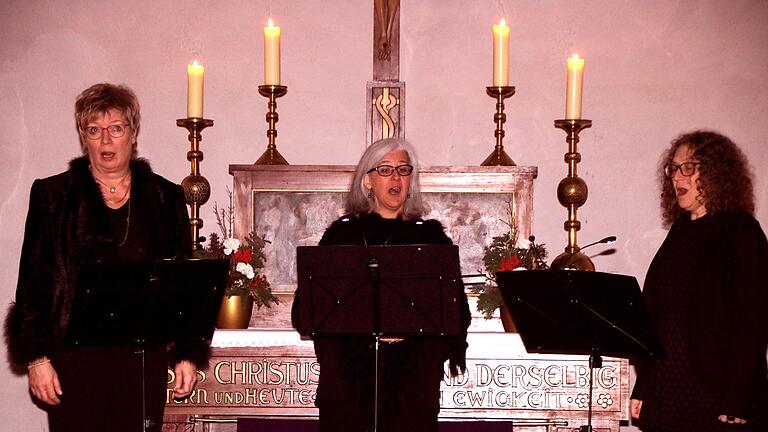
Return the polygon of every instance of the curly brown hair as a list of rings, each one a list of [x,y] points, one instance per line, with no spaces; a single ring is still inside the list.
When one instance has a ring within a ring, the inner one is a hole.
[[[677,202],[673,183],[665,176],[664,169],[665,165],[670,164],[678,148],[685,145],[692,150],[694,159],[700,163],[698,185],[699,192],[704,201],[707,213],[713,214],[725,211],[741,210],[753,215],[755,206],[752,180],[747,158],[735,143],[727,137],[716,132],[704,130],[698,130],[678,136],[663,154],[659,163],[658,178],[661,189],[661,200],[662,216],[665,227],[670,227],[685,210],[681,209]]]

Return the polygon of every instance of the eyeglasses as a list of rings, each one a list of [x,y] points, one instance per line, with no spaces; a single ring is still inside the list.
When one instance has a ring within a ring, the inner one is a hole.
[[[679,170],[683,176],[692,176],[696,172],[697,168],[700,164],[699,162],[685,162],[679,165],[671,163],[664,166],[664,172],[667,178],[672,178],[675,174]]]
[[[87,126],[84,131],[87,138],[92,140],[96,140],[101,138],[103,134],[103,130],[106,130],[112,138],[121,138],[125,133],[125,129],[129,126],[126,124],[113,124],[103,128],[96,126]]]
[[[371,173],[375,171],[381,176],[387,177],[392,175],[396,171],[399,176],[409,176],[413,171],[413,166],[408,164],[405,164],[396,166],[386,165],[381,165],[371,169],[366,172]]]

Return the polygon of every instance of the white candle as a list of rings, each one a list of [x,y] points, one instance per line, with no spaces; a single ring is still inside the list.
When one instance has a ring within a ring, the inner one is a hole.
[[[203,118],[204,77],[204,67],[195,60],[192,64],[188,65],[188,88],[187,111],[187,118]]]
[[[566,108],[565,119],[581,119],[582,109],[583,76],[584,64],[584,59],[580,59],[577,53],[570,58],[568,58],[567,65],[568,70],[567,77],[566,104]]]
[[[509,27],[505,24],[505,20],[503,17],[498,25],[493,25],[493,86],[509,86]]]
[[[280,27],[274,25],[273,21],[269,17],[268,24],[264,29],[264,81],[265,85],[280,85]]]

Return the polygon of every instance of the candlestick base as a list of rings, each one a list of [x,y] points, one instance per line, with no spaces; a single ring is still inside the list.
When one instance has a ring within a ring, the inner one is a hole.
[[[265,151],[254,164],[257,165],[290,165],[279,152],[276,148],[271,149],[267,148]]]
[[[566,251],[557,256],[552,262],[550,268],[558,270],[572,270],[595,271],[595,267],[591,259],[586,255],[580,252],[575,252],[571,253]]]
[[[255,163],[257,165],[290,165],[278,151],[275,143],[277,134],[276,124],[279,118],[277,111],[277,104],[276,99],[283,96],[287,93],[287,86],[275,85],[263,85],[258,87],[259,93],[269,99],[268,104],[268,110],[266,117],[269,127],[267,131],[268,141],[267,148]]]
[[[493,151],[481,164],[481,166],[516,166],[515,162],[508,156],[504,150],[503,144],[503,140],[505,133],[503,126],[506,120],[504,100],[505,99],[515,94],[515,86],[490,86],[486,88],[487,94],[497,100],[496,107],[496,112],[494,116],[494,121],[497,127],[494,134],[496,138],[496,145]]]

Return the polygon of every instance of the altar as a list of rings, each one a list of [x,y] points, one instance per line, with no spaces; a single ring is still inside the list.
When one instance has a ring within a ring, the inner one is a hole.
[[[314,357],[312,341],[304,340],[290,327],[290,309],[296,284],[296,246],[316,245],[325,228],[343,213],[343,201],[354,166],[231,165],[236,237],[242,237],[254,230],[271,242],[265,250],[267,261],[264,269],[281,304],[255,310],[248,330],[216,330],[212,343],[214,353],[209,370],[199,372],[197,388],[186,401],[174,401],[169,390],[163,431],[236,431],[238,418],[280,419],[284,421],[316,419],[318,412],[313,403],[320,369]],[[587,423],[590,375],[587,356],[527,354],[518,334],[503,332],[499,319],[485,320],[475,309],[475,298],[469,296],[473,318],[468,337],[467,373],[452,379],[446,372],[441,388],[440,422],[505,422],[525,431],[569,432]],[[503,221],[508,208],[523,239],[532,232],[533,188],[537,167],[495,166],[465,166],[461,167],[422,167],[420,172],[423,197],[427,207],[425,217],[439,220],[460,250],[462,274],[475,274],[481,271],[483,247],[510,228]],[[629,390],[629,367],[626,359],[604,358],[603,367],[594,371],[593,410],[592,423],[595,431],[618,431],[621,423],[628,420]],[[169,384],[173,377],[169,370]]]

